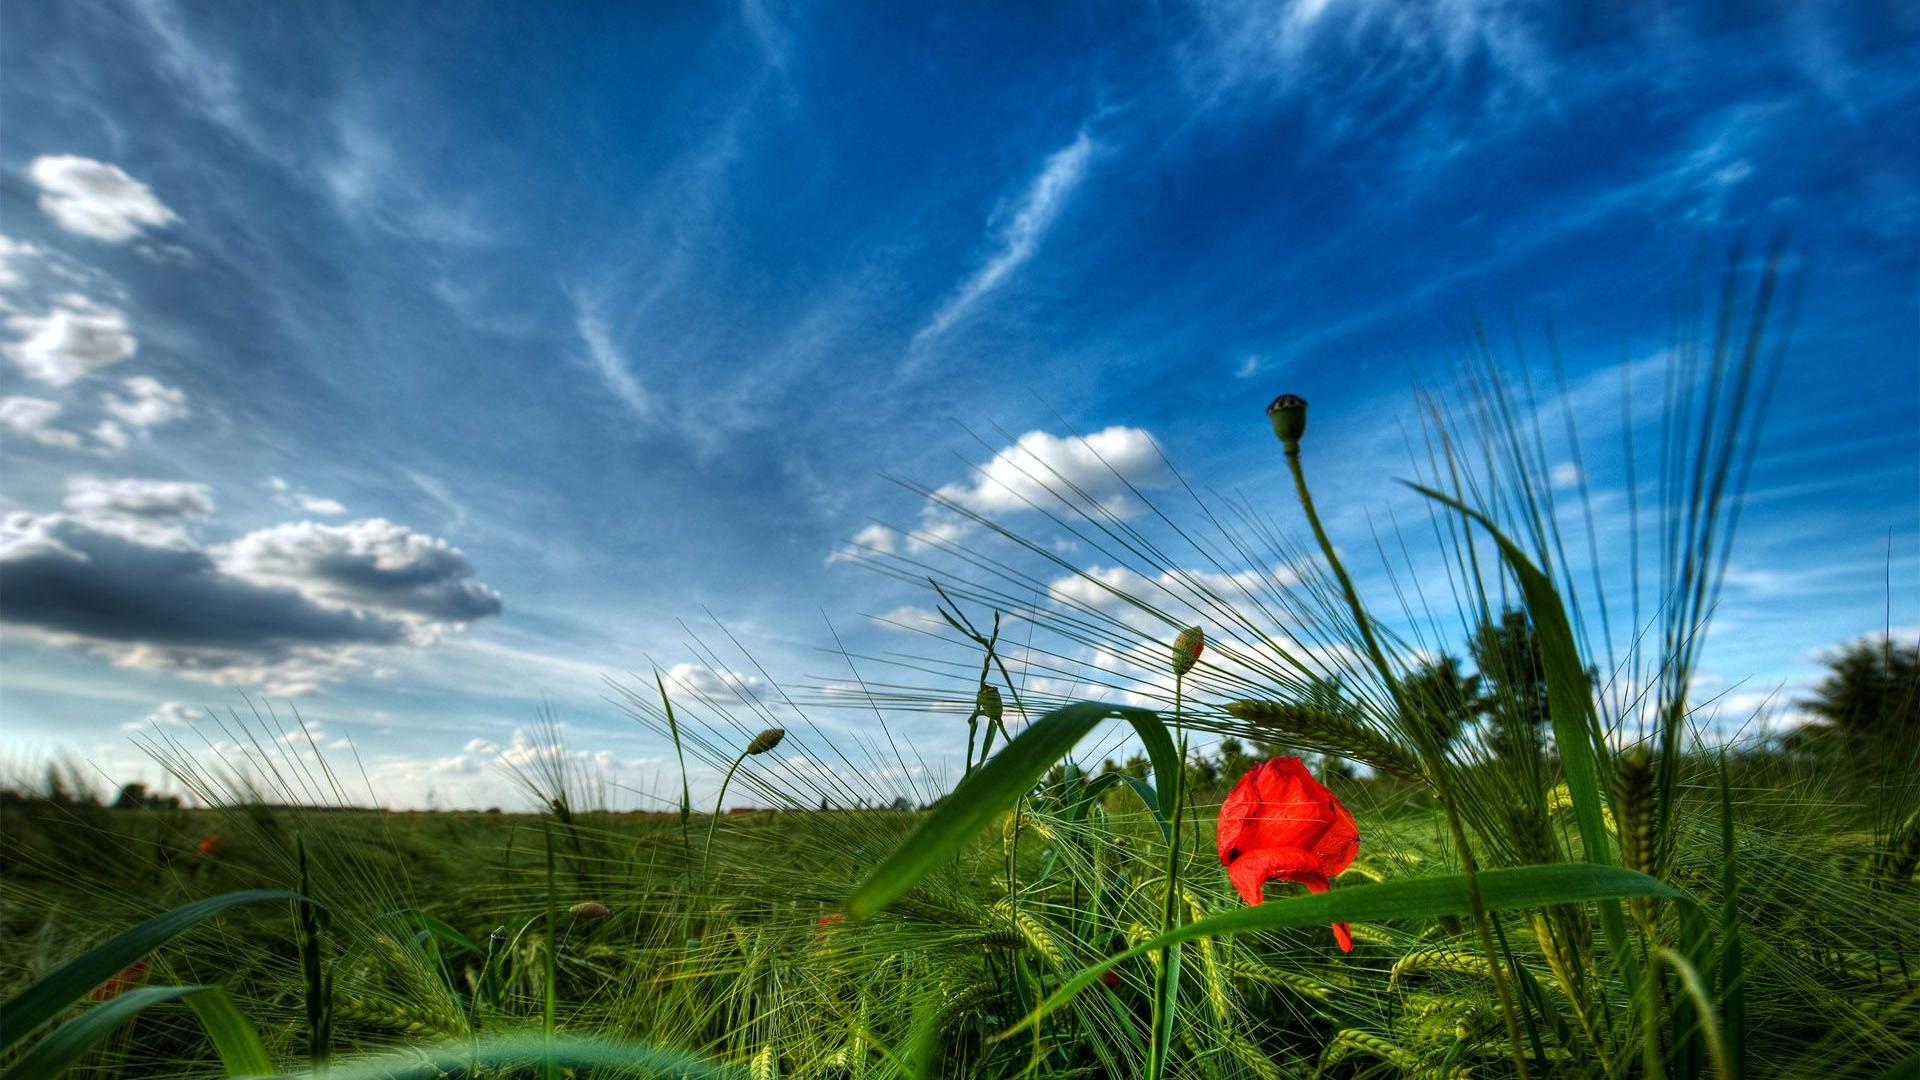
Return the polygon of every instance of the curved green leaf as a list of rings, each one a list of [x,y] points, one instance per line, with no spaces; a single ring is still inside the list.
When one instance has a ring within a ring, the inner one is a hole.
[[[1588,676],[1565,608],[1550,578],[1484,514],[1445,494],[1417,484],[1407,484],[1416,491],[1456,511],[1488,531],[1519,582],[1528,612],[1536,631],[1547,685],[1549,714],[1560,759],[1575,812],[1586,860],[1595,863],[1611,863],[1611,847],[1602,806],[1602,767],[1606,761],[1604,744],[1597,733]]]
[[[1472,909],[1465,875],[1448,875],[1369,885],[1293,897],[1235,909],[1180,926],[1078,972],[1017,1025],[996,1037],[1004,1038],[1026,1029],[1076,996],[1118,964],[1186,940],[1251,931],[1301,927],[1340,922],[1365,922],[1468,914]],[[1480,871],[1477,876],[1484,907],[1489,911],[1647,896],[1677,897],[1683,894],[1655,878],[1622,868],[1580,863],[1561,863]]]
[[[691,1053],[634,1041],[556,1035],[549,1040],[537,1034],[503,1034],[475,1041],[458,1040],[436,1044],[412,1045],[397,1051],[333,1061],[324,1072],[304,1072],[285,1076],[329,1080],[429,1080],[448,1075],[470,1075],[479,1069],[533,1069],[551,1065],[561,1069],[596,1070],[593,1075],[618,1074],[712,1080],[740,1080],[742,1072]]]
[[[68,962],[0,1006],[0,1052],[12,1047],[130,964],[196,924],[235,907],[264,902],[289,900],[314,903],[296,893],[282,890],[249,890],[228,893],[183,905],[138,924]]]
[[[851,896],[845,908],[852,918],[869,917],[908,890],[923,876],[951,858],[1014,800],[1020,797],[1100,721],[1115,717],[1128,720],[1146,745],[1155,770],[1159,805],[1172,805],[1172,786],[1179,782],[1179,757],[1163,724],[1151,710],[1082,701],[1056,709],[1039,718],[1007,743],[1003,750],[963,780],[947,798],[923,820]]]
[[[275,1067],[252,1024],[246,1020],[224,988],[217,986],[206,986],[186,997],[186,1002],[199,1019],[230,1077],[262,1076],[274,1073]]]
[[[137,988],[121,992],[106,1002],[88,1009],[38,1042],[11,1065],[0,1080],[51,1080],[64,1074],[84,1054],[146,1008],[183,998],[198,1016],[230,1077],[270,1075],[276,1070],[253,1027],[241,1015],[224,989],[216,986],[187,985]]]

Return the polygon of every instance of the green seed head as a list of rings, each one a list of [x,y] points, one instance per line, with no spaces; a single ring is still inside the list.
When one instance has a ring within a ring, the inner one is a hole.
[[[766,753],[777,747],[784,737],[784,730],[777,728],[769,728],[756,735],[748,745],[747,750],[748,755],[758,755]]]
[[[1182,629],[1172,644],[1171,655],[1173,669],[1176,676],[1183,676],[1192,669],[1199,657],[1204,646],[1204,634],[1202,628],[1195,626]]]
[[[1295,394],[1282,394],[1273,400],[1267,408],[1267,414],[1275,434],[1289,452],[1297,451],[1299,441],[1305,433],[1307,417],[1307,402]]]
[[[1003,716],[1003,701],[997,688],[988,684],[982,684],[976,697],[976,711],[991,722],[999,723]]]

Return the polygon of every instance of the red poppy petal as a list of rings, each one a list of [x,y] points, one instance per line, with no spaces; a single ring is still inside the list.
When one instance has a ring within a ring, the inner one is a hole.
[[[1325,879],[1315,873],[1315,861],[1311,853],[1295,848],[1260,848],[1243,854],[1228,867],[1229,878],[1243,898],[1250,906],[1263,903],[1262,888],[1267,881],[1277,879],[1298,881],[1312,889],[1309,879],[1319,882],[1321,889],[1326,887]]]
[[[1333,923],[1332,929],[1339,946],[1343,952],[1350,953],[1353,948],[1353,940],[1348,923]]]

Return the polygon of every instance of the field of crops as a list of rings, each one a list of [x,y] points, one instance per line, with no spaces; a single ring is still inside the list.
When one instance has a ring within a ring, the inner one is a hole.
[[[1690,680],[1717,591],[1766,367],[1769,276],[1729,308],[1668,380],[1670,428],[1647,562],[1662,578],[1620,633],[1580,600],[1529,423],[1515,420],[1494,366],[1469,367],[1449,418],[1439,407],[1417,471],[1450,586],[1391,577],[1399,610],[1357,588],[1315,507],[1305,402],[1283,394],[1270,409],[1293,541],[1251,513],[1193,546],[1289,570],[1257,580],[1189,575],[1132,525],[1058,490],[1076,535],[1158,585],[1121,618],[1064,603],[1022,607],[1013,573],[985,558],[935,577],[932,589],[962,663],[728,704],[648,679],[620,685],[624,707],[688,768],[725,777],[710,806],[696,805],[682,778],[660,814],[612,814],[603,781],[550,722],[526,753],[505,762],[539,814],[356,812],[352,768],[270,714],[232,723],[256,751],[219,765],[166,738],[147,746],[199,806],[105,807],[59,776],[1,811],[5,1077],[214,1074],[862,1077],[1920,1076],[1920,835],[1911,650],[1886,640],[1836,665],[1825,725],[1794,740],[1743,740],[1711,726]],[[950,713],[970,736],[958,778],[918,769],[886,716],[914,709]],[[1122,657],[1130,673],[1093,665],[1051,682],[1080,644]],[[1469,679],[1429,644],[1465,631],[1479,674]],[[1055,635],[1058,652],[1002,638],[1005,614]],[[852,701],[872,723],[824,729],[810,715]],[[879,569],[908,577],[922,567],[876,552]],[[1443,590],[1461,613],[1434,613]]]

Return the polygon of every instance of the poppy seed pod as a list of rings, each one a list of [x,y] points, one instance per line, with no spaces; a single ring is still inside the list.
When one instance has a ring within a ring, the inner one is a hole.
[[[989,684],[982,684],[976,697],[976,712],[991,722],[999,723],[1003,716],[1003,701],[997,688]]]
[[[1204,634],[1202,628],[1194,626],[1182,630],[1175,639],[1171,650],[1173,671],[1178,676],[1183,676],[1192,669],[1200,656],[1204,646]]]
[[[1295,394],[1282,394],[1274,399],[1267,409],[1267,414],[1275,434],[1289,452],[1297,450],[1299,440],[1303,437],[1307,419],[1307,401]]]
[[[595,901],[584,901],[572,905],[569,909],[569,914],[578,919],[587,920],[597,920],[606,918],[610,915],[610,911],[605,905]]]
[[[768,728],[756,735],[748,745],[747,750],[748,755],[757,755],[766,753],[777,747],[784,737],[784,730],[777,728]]]

